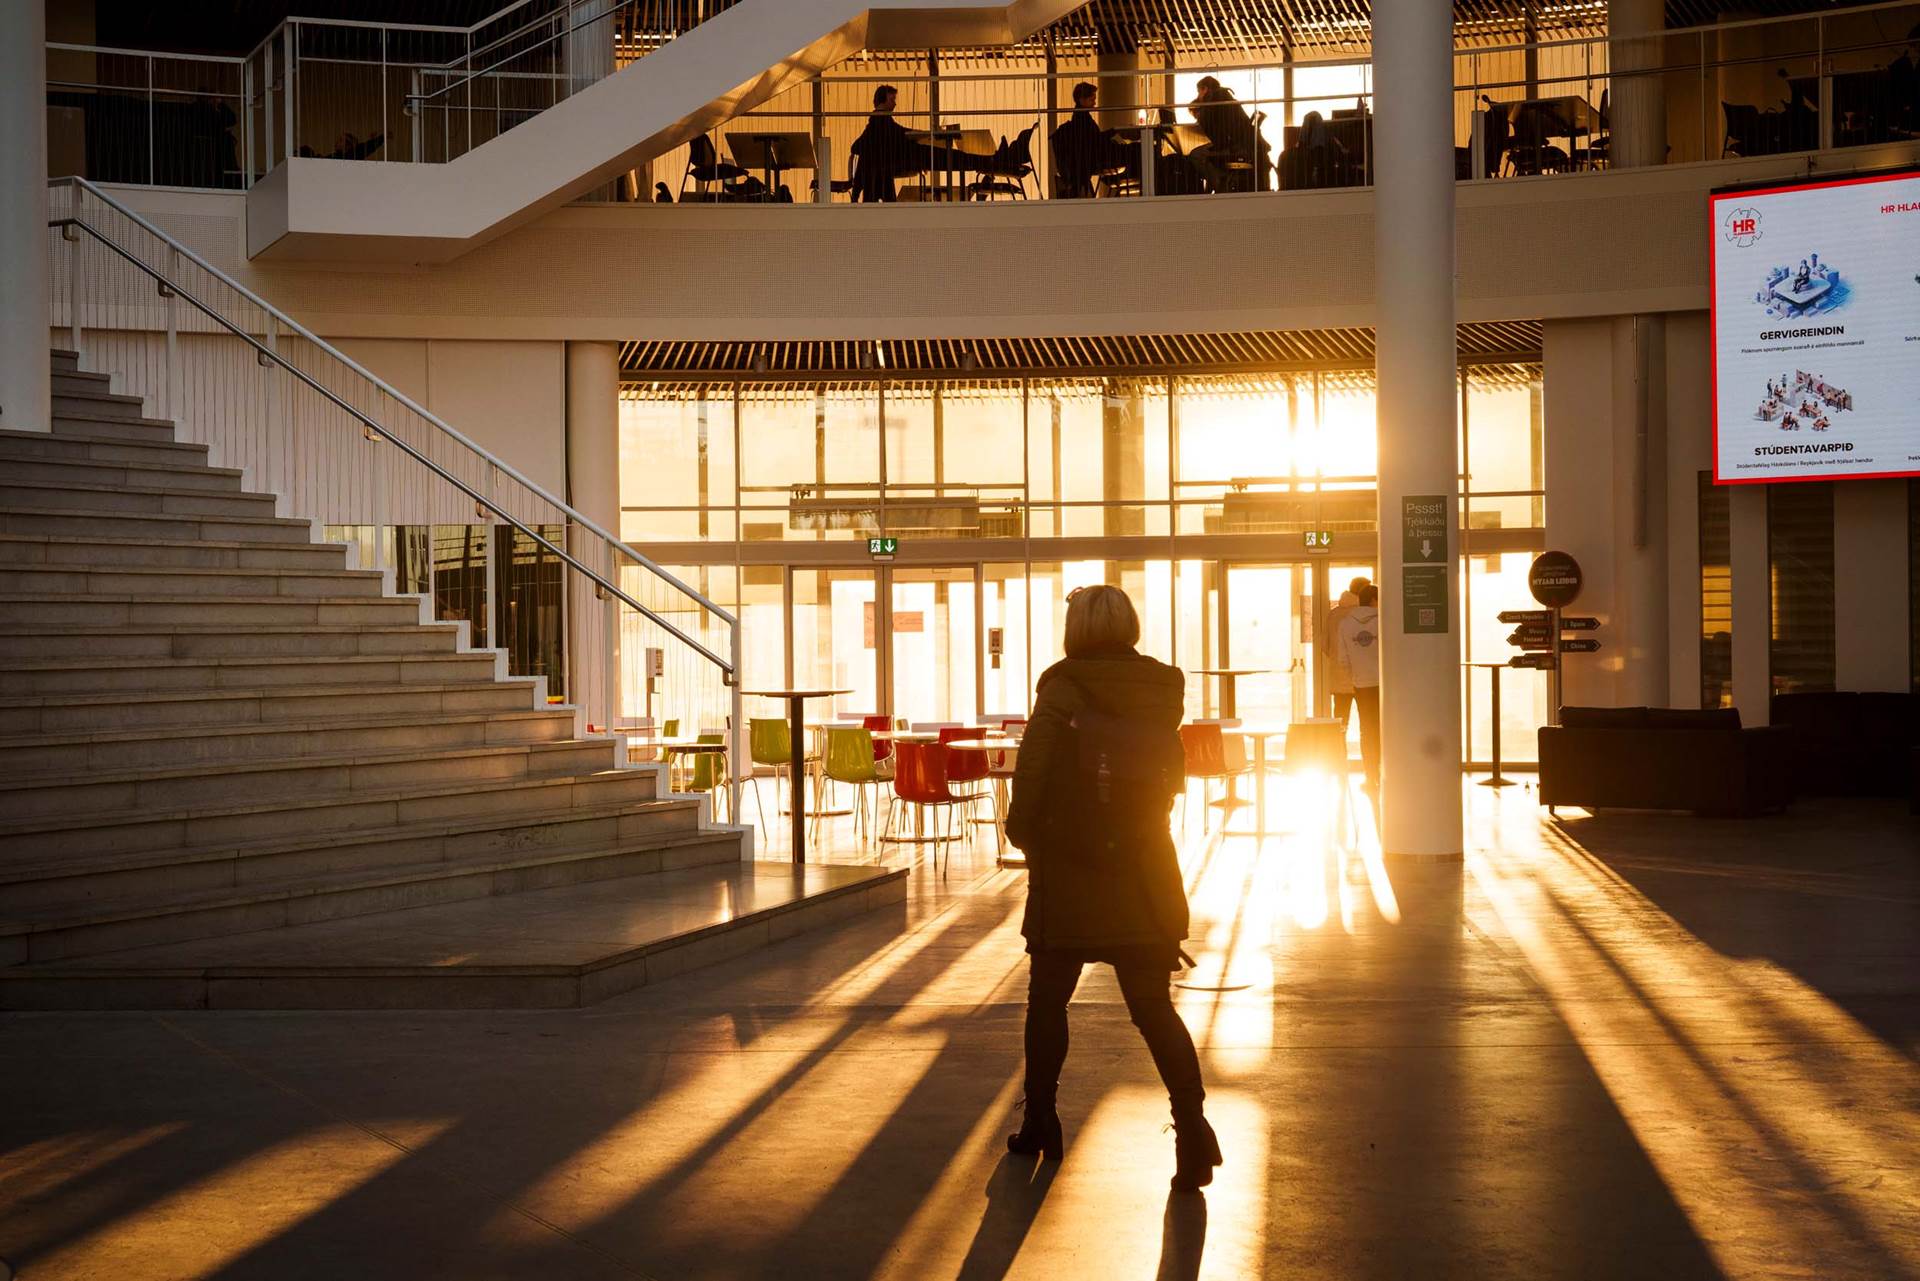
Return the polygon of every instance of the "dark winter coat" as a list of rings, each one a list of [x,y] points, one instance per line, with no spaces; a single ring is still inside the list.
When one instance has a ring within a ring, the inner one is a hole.
[[[1109,861],[1075,857],[1069,837],[1077,817],[1065,792],[1077,775],[1073,719],[1082,709],[1113,716],[1163,734],[1175,749],[1184,709],[1185,680],[1180,670],[1129,650],[1106,656],[1065,659],[1049,668],[1038,681],[1036,703],[1020,746],[1006,826],[1008,839],[1027,854],[1029,890],[1022,930],[1030,951],[1075,952],[1092,961],[1149,954],[1173,968],[1188,927],[1188,908],[1175,849],[1162,809],[1153,826],[1141,828],[1138,846]]]

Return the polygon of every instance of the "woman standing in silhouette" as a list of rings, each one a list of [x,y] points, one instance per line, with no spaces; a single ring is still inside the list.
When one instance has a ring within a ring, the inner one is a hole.
[[[1222,1159],[1216,1137],[1203,1112],[1203,1083],[1192,1038],[1169,999],[1169,973],[1179,967],[1189,922],[1184,886],[1167,823],[1173,798],[1185,782],[1178,729],[1185,709],[1183,673],[1136,652],[1140,626],[1129,597],[1115,586],[1080,588],[1068,597],[1063,658],[1038,680],[1036,703],[1020,748],[1006,825],[1008,839],[1028,854],[1029,894],[1022,927],[1031,961],[1025,1037],[1025,1116],[1020,1130],[1007,1139],[1010,1151],[1060,1158],[1064,1143],[1055,1097],[1068,1046],[1067,1006],[1086,963],[1112,965],[1132,1020],[1144,1038],[1169,1094],[1176,1133],[1175,1191],[1202,1188]]]

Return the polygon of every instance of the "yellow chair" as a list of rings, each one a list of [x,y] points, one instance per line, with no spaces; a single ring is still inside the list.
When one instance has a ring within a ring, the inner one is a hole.
[[[676,791],[710,794],[713,798],[712,805],[715,821],[721,821],[721,812],[730,793],[726,752],[688,752],[683,754],[691,759],[685,777]],[[726,735],[716,732],[697,734],[695,741],[702,744],[724,744]],[[725,816],[725,821],[733,821],[730,814]]]
[[[870,838],[874,830],[873,820],[878,819],[878,803],[884,780],[874,758],[874,743],[871,731],[864,727],[829,727],[825,732],[823,755],[823,774],[827,783],[847,783],[855,788],[856,837],[864,842]],[[874,809],[873,818],[868,818],[867,799],[868,789],[872,790]],[[816,816],[815,829],[817,834],[819,820]]]
[[[788,721],[778,718],[752,718],[749,723],[749,748],[751,772],[748,780],[753,787],[756,807],[762,828],[763,840],[769,839],[767,816],[758,785],[762,768],[766,768],[778,783],[793,766],[794,754]]]

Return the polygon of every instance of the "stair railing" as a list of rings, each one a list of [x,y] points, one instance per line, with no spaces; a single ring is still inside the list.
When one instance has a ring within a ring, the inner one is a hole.
[[[510,673],[546,677],[550,694],[576,707],[588,732],[617,733],[677,718],[685,733],[723,731],[730,762],[729,816],[736,816],[745,765],[739,619],[397,387],[254,293],[180,241],[83,178],[49,181],[49,322],[52,336],[83,353],[83,367],[115,375],[117,390],[141,397],[188,442],[208,445],[212,464],[241,469],[244,487],[275,493],[279,514],[309,519],[358,549],[361,565],[388,571],[397,590],[431,596],[437,617],[466,620],[474,645],[506,650]],[[512,436],[546,441],[545,464],[564,458],[564,423],[534,420]],[[495,389],[510,396],[511,378]]]
[[[669,8],[654,0],[515,0],[469,26],[290,16],[275,27],[244,59],[249,128],[262,141],[258,168],[263,174],[289,155],[413,162],[448,162],[545,110],[680,34],[734,6],[739,0],[688,0]]]

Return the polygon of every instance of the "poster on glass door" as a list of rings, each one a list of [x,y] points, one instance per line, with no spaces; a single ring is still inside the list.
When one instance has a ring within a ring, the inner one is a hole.
[[[1908,171],[1777,187],[1719,192],[1712,195],[1712,317],[1715,400],[1715,477],[1720,484],[1920,475],[1920,172]]]

